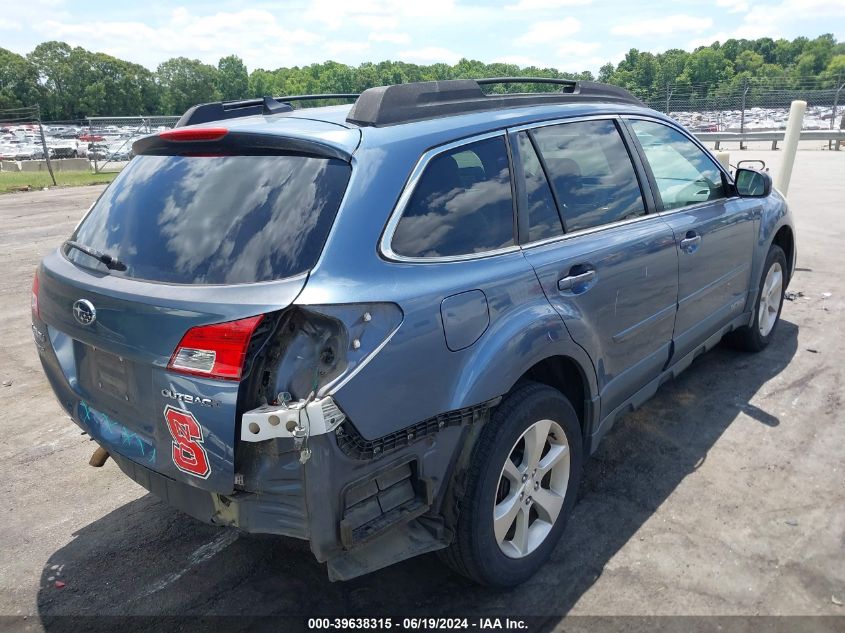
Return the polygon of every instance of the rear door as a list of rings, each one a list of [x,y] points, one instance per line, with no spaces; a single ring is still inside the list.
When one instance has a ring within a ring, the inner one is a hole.
[[[674,330],[674,358],[681,358],[744,310],[750,279],[752,254],[761,204],[759,200],[729,197],[729,183],[711,155],[677,128],[652,120],[631,118],[627,122],[643,153],[654,187],[661,215],[672,228],[677,245],[679,262],[679,288],[678,309]]]
[[[38,273],[38,308],[34,320],[46,373],[65,408],[89,434],[107,449],[175,479],[218,492],[231,492],[240,382],[248,370],[249,346],[260,343],[273,318],[260,316],[283,309],[294,301],[319,255],[346,188],[351,166],[340,159],[292,155],[208,155],[188,156],[139,156],[133,160],[101,197],[71,237],[74,242],[119,260],[108,267],[91,255],[66,245],[45,259]]]
[[[549,125],[512,133],[511,140],[520,160],[520,235],[526,257],[533,266],[550,302],[562,317],[573,339],[588,353],[594,363],[600,390],[603,417],[658,374],[668,359],[677,298],[677,255],[671,228],[650,208],[617,120],[599,119]]]

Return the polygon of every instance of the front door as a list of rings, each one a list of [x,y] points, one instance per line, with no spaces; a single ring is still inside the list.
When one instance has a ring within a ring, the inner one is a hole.
[[[642,149],[654,180],[661,207],[660,213],[672,228],[678,248],[679,266],[679,299],[674,331],[675,348],[673,359],[681,358],[744,310],[749,286],[756,222],[761,209],[759,200],[729,197],[729,183],[710,154],[676,128],[652,120],[630,119],[629,124]]]
[[[518,155],[521,214],[520,234],[525,256],[534,268],[548,298],[563,319],[572,338],[589,354],[594,364],[599,385],[602,418],[657,375],[668,360],[677,301],[677,254],[672,230],[658,214],[648,213],[636,172],[615,120],[580,121],[541,127],[511,135],[512,144]]]

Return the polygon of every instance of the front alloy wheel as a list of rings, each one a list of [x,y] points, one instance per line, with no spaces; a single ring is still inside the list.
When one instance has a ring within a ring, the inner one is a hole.
[[[774,327],[780,311],[783,293],[783,284],[784,278],[783,269],[778,261],[774,261],[768,270],[767,274],[762,287],[758,310],[758,326],[761,337],[767,337]]]
[[[762,350],[767,346],[773,335],[781,313],[784,297],[784,293],[788,280],[787,273],[788,269],[785,253],[778,245],[773,244],[770,248],[763,267],[758,289],[756,303],[752,314],[753,320],[751,324],[742,327],[730,333],[729,340],[735,345],[748,351],[757,352]]]

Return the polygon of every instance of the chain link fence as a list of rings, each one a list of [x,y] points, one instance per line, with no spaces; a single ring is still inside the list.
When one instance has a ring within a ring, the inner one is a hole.
[[[803,130],[845,129],[845,77],[820,76],[799,78],[762,78],[748,79],[738,84],[693,84],[671,83],[661,87],[631,90],[650,107],[673,117],[693,132],[735,132],[739,133],[785,130],[791,101],[798,99],[806,101],[808,105],[803,122]],[[58,159],[73,158],[86,169],[85,158],[95,172],[120,170],[132,156],[132,144],[140,137],[174,127],[180,116],[92,117],[82,120],[41,122],[38,106],[0,110],[0,159],[11,168],[11,161],[20,169],[34,169],[40,165],[26,165],[26,161],[41,161],[50,171],[49,158],[60,168],[64,167]]]
[[[69,170],[92,170],[96,173],[104,171],[119,171],[132,156],[132,145],[134,141],[146,135],[173,128],[180,116],[95,117],[79,120],[54,121],[41,123],[38,105],[24,108],[0,109],[0,170],[15,171]]]
[[[87,143],[87,156],[92,162],[95,172],[120,170],[132,156],[132,143],[143,136],[173,128],[180,118],[179,116],[140,116],[138,117],[88,117],[85,133],[78,137]]]
[[[801,128],[805,130],[824,130],[845,127],[843,100],[845,96],[845,83],[841,80],[824,80],[817,78],[808,78],[789,88],[780,87],[772,80],[749,80],[731,88],[708,85],[691,86],[687,85],[667,84],[659,94],[654,90],[646,95],[638,95],[648,106],[671,116],[694,132],[739,132],[785,130],[791,102],[795,100],[807,101],[807,109]]]
[[[0,171],[18,171],[22,169],[20,161],[28,161],[44,159],[44,165],[49,172],[53,185],[57,185],[51,158],[64,158],[64,153],[60,147],[55,144],[48,144],[45,129],[41,122],[40,107],[36,106],[0,109]]]

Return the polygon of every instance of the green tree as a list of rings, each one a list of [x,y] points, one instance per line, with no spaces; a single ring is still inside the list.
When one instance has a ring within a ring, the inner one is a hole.
[[[832,58],[825,71],[825,75],[833,79],[841,78],[841,80],[845,81],[845,54],[839,54]]]
[[[657,77],[657,81],[658,85],[663,86],[667,84],[676,82],[682,73],[690,54],[686,51],[679,49],[669,49],[665,53],[657,55],[658,70]]]
[[[41,101],[42,95],[37,68],[32,63],[22,56],[0,47],[0,109],[25,107],[36,105]]]
[[[686,62],[682,76],[692,84],[716,84],[729,80],[733,74],[733,65],[720,50],[709,48],[704,48],[696,51]]]
[[[220,59],[218,63],[217,71],[217,89],[222,99],[227,100],[234,100],[246,98],[250,90],[249,81],[249,76],[246,67],[241,59],[235,55],[230,55]]]
[[[282,88],[279,84],[277,76],[274,72],[261,69],[256,69],[249,75],[248,84],[248,94],[254,97],[271,96],[277,96],[283,94]]]
[[[161,91],[161,109],[168,114],[180,114],[196,104],[215,101],[220,98],[216,85],[217,69],[198,60],[193,60],[183,57],[168,59],[157,67],[156,78]]]
[[[608,83],[611,79],[614,73],[615,69],[612,63],[608,62],[600,68],[598,77],[598,81],[604,83]]]
[[[221,58],[217,67],[182,57],[163,62],[154,73],[136,64],[55,41],[40,43],[25,59],[0,48],[0,108],[39,102],[46,119],[63,119],[97,115],[177,114],[198,103],[251,96],[339,92],[359,92],[374,86],[415,81],[519,75],[533,77],[592,79],[590,71],[578,71],[461,59],[455,64],[420,65],[399,61],[368,62],[355,67],[332,61],[307,65],[254,70],[249,75],[241,59],[234,55]],[[762,92],[774,83],[787,89],[808,87],[807,77],[820,77],[820,87],[830,88],[845,69],[845,43],[839,43],[833,35],[827,34],[811,39],[802,36],[793,40],[762,38],[756,40],[732,39],[701,47],[690,53],[676,48],[657,54],[632,48],[618,65],[606,64],[599,71],[599,80],[625,87],[648,102],[670,98],[676,107],[712,107],[722,96],[734,100],[747,83],[751,87],[750,102],[759,102]],[[540,91],[549,87],[536,84],[504,84],[485,88],[495,92]]]
[[[737,73],[747,72],[754,74],[762,67],[765,61],[763,56],[751,50],[745,50],[737,56],[734,66]]]
[[[42,114],[46,117],[54,120],[71,118],[75,108],[73,104],[78,98],[75,73],[70,60],[72,49],[67,43],[55,41],[49,41],[38,45],[27,57],[28,61],[37,69],[39,79],[45,90],[45,96],[42,103]]]
[[[775,41],[771,38],[765,37],[754,41],[753,43],[755,52],[763,57],[764,63],[770,64],[775,63],[775,47],[776,49]]]

